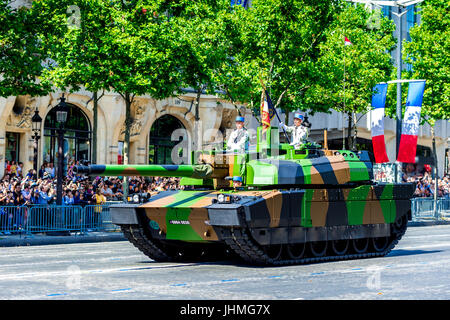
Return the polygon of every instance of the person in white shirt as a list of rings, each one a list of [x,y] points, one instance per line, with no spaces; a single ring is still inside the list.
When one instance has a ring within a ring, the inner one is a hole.
[[[304,143],[305,143],[308,136],[308,132],[306,127],[302,125],[303,119],[304,121],[304,117],[303,115],[299,113],[295,113],[294,118],[294,126],[286,126],[282,121],[279,125],[280,127],[285,129],[287,133],[292,133],[292,140],[290,144],[291,145],[293,145],[295,149],[299,149],[300,146]]]
[[[232,132],[228,140],[227,145],[227,151],[233,152],[244,153],[248,151],[249,139],[249,135],[247,130],[244,126],[244,117],[240,116],[237,116],[235,121],[236,125],[236,129]]]

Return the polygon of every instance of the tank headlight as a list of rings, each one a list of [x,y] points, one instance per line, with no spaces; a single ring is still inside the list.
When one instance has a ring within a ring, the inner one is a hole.
[[[139,195],[135,194],[133,197],[133,201],[136,203],[139,203]]]
[[[220,194],[219,194],[217,198],[218,203],[231,203],[232,201],[232,197],[230,195]]]

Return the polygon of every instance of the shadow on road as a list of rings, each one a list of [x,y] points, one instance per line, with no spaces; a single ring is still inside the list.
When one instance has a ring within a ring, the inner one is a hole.
[[[399,250],[394,250],[386,256],[389,256],[387,257],[398,256],[402,256],[415,255],[426,254],[442,252],[442,250],[409,250],[397,249]]]

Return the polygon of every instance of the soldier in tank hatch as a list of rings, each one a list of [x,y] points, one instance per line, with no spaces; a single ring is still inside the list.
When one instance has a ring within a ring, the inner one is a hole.
[[[233,188],[236,189],[240,189],[242,186],[242,181],[243,183],[242,177],[238,176],[234,176],[232,179],[233,184]]]
[[[244,117],[240,116],[237,116],[235,121],[236,125],[236,129],[232,132],[228,140],[227,145],[227,151],[233,152],[244,153],[248,151],[249,141],[249,135],[247,130],[244,126]]]
[[[304,121],[304,117],[303,115],[299,113],[295,113],[294,118],[294,126],[287,126],[282,122],[279,123],[280,128],[284,128],[288,133],[292,133],[292,141],[289,145],[293,145],[295,149],[297,149],[304,143],[305,143],[308,136],[308,131],[306,126],[302,125],[303,119]]]

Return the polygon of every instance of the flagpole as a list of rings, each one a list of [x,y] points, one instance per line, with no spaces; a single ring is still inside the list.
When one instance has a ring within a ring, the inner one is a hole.
[[[274,112],[277,117],[278,120],[281,124],[281,120],[270,98],[270,97],[266,90],[265,93],[268,101],[269,107],[271,106]],[[288,136],[286,131],[285,130],[284,125],[283,127],[283,131],[288,142],[289,144],[290,142],[290,140]]]
[[[275,113],[279,122],[280,123],[281,123],[281,119],[280,119],[276,110],[272,103],[272,102],[264,84],[261,77],[259,79],[263,89],[265,95],[268,103],[269,107],[271,106]],[[289,144],[290,144],[290,140],[284,127],[282,127],[284,134]],[[261,120],[262,122],[262,119]]]
[[[342,120],[343,140],[343,149],[345,149],[345,133],[344,126],[345,108],[345,82],[346,74],[345,70],[346,64],[345,57],[346,59],[346,51],[345,47],[352,44],[349,39],[345,36],[344,43],[344,55],[343,59],[344,65],[343,86],[343,113]],[[351,128],[348,129],[351,130]],[[350,134],[350,132],[347,133]]]
[[[345,147],[345,132],[344,123],[345,111],[344,113],[345,107],[345,49],[346,45],[344,45],[344,59],[343,57],[344,64],[344,68],[343,85],[343,102],[344,108],[343,106],[342,123],[342,129],[343,133],[342,140],[342,148],[344,151]]]

